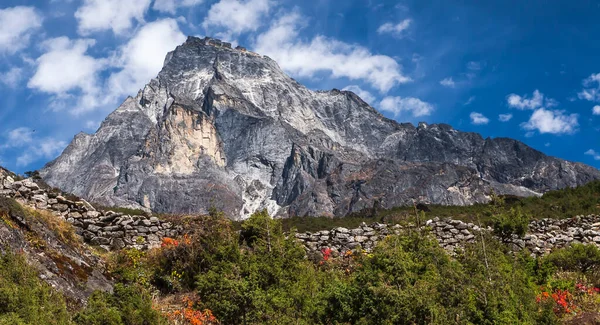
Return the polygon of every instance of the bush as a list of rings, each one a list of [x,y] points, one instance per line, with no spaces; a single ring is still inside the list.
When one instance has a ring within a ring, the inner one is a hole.
[[[512,239],[513,235],[520,237],[524,236],[528,229],[530,218],[526,215],[522,213],[521,209],[519,207],[513,208],[507,213],[500,213],[493,217],[493,230],[494,234],[501,238],[504,242],[508,242]]]
[[[2,253],[0,249],[0,324],[29,324],[33,325],[42,324],[72,324],[68,313],[64,297],[39,279],[36,271],[28,265],[23,256],[14,254],[10,252]]]
[[[157,310],[153,309],[151,297],[145,289],[139,286],[117,284],[114,288],[113,294],[97,291],[90,297],[86,308],[75,315],[74,319],[75,323],[85,325],[153,325],[168,324],[167,319],[162,316]]]
[[[212,310],[217,318],[225,324],[267,324],[286,324],[291,323],[308,324],[312,323],[308,317],[300,317],[310,315],[315,302],[309,293],[316,290],[315,269],[309,261],[304,258],[305,254],[304,249],[292,238],[285,238],[279,221],[271,219],[266,212],[254,213],[242,226],[240,242],[247,244],[242,246],[233,243],[232,249],[227,249],[228,254],[210,264],[206,271],[196,274],[196,287],[201,298],[201,306]]]
[[[550,263],[563,271],[579,273],[590,278],[591,281],[600,286],[600,249],[594,245],[572,244],[571,246],[562,249],[556,250],[544,258],[544,261]]]

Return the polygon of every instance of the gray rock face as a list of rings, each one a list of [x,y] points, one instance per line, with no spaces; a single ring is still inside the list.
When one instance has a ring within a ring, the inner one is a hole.
[[[186,42],[168,54],[162,71],[137,96],[128,98],[116,111],[109,115],[95,134],[78,134],[61,156],[41,170],[41,175],[51,185],[103,204],[146,208],[161,212],[184,213],[204,213],[211,205],[234,217],[245,217],[258,209],[267,208],[270,213],[282,216],[301,215],[343,215],[375,206],[386,208],[416,202],[461,205],[487,201],[490,188],[498,193],[524,196],[537,195],[549,190],[578,185],[600,178],[600,172],[592,167],[549,157],[512,139],[484,139],[478,134],[457,131],[448,125],[400,124],[384,117],[353,93],[346,91],[311,91],[283,73],[274,60],[240,48],[233,49],[220,41],[190,37]]]

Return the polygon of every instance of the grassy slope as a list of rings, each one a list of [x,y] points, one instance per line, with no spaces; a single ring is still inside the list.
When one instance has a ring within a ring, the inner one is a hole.
[[[535,219],[549,218],[558,219],[569,218],[579,215],[600,214],[600,181],[595,181],[576,188],[569,188],[548,192],[541,197],[522,198],[518,197],[505,197],[500,209],[507,211],[517,206],[521,207],[522,211]],[[284,219],[283,224],[286,230],[294,228],[301,232],[328,229],[340,226],[350,228],[358,226],[362,222],[371,223],[376,222],[397,223],[412,222],[415,218],[415,207],[398,207],[386,210],[366,211],[341,218],[317,217],[313,218],[299,217]],[[476,204],[469,206],[447,206],[439,205],[419,206],[425,213],[427,219],[435,217],[449,217],[469,221],[480,221],[485,224],[491,220],[491,204]]]

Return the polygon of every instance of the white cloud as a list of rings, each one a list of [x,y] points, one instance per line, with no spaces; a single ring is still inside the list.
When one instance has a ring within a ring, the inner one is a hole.
[[[227,38],[249,31],[255,31],[261,26],[265,16],[271,8],[273,2],[269,0],[222,0],[212,5],[203,23],[203,27],[207,30],[214,27],[226,30],[221,35]]]
[[[380,34],[388,33],[392,34],[397,37],[403,37],[404,32],[409,28],[413,20],[409,19],[404,19],[404,20],[400,22],[397,24],[389,23],[389,22],[382,25],[378,28],[377,32]]]
[[[342,89],[342,90],[351,91],[358,95],[364,101],[370,104],[374,102],[375,101],[375,97],[369,92],[363,89],[356,85],[351,85]]]
[[[582,83],[583,83],[584,89],[580,92],[578,94],[579,99],[583,99],[589,101],[600,102],[600,73],[595,74],[591,74],[588,78],[584,79]]]
[[[294,76],[311,77],[320,72],[329,72],[334,79],[343,77],[353,80],[362,80],[384,93],[397,84],[410,82],[412,80],[402,74],[402,68],[392,57],[372,54],[368,49],[358,45],[349,44],[333,39],[318,35],[308,42],[297,39],[299,31],[303,26],[304,18],[296,12],[284,16],[272,24],[268,30],[257,37],[255,49],[258,53],[268,55],[281,64],[282,68]]]
[[[548,110],[543,108],[539,108],[534,111],[528,122],[521,124],[521,127],[526,130],[533,131],[537,130],[542,134],[546,133],[555,134],[571,134],[577,131],[578,123],[578,114],[567,114],[563,111],[559,110]]]
[[[28,87],[55,95],[50,106],[56,110],[70,107],[72,113],[76,114],[86,112],[105,105],[112,105],[124,95],[133,95],[146,84],[149,80],[157,75],[163,65],[166,54],[185,41],[175,19],[163,19],[145,25],[124,45],[117,50],[111,58],[95,58],[86,54],[88,48],[94,45],[94,40],[87,39],[71,40],[66,37],[57,38],[46,41],[43,45],[47,52],[36,60],[37,70],[33,77],[29,80]],[[99,74],[109,69],[116,70],[105,80],[99,79]]]
[[[600,105],[595,105],[592,110],[594,116],[595,115],[600,115]]]
[[[0,83],[1,83],[10,88],[16,88],[19,84],[21,81],[23,77],[23,71],[21,68],[13,67],[7,71],[3,73],[0,73]]]
[[[87,35],[93,32],[108,30],[112,30],[116,34],[121,34],[133,27],[133,21],[143,22],[145,13],[150,6],[151,0],[84,0],[82,6],[75,12],[75,16],[78,21],[78,32],[82,35]]]
[[[539,90],[535,90],[532,97],[529,99],[527,95],[521,96],[513,93],[507,96],[507,102],[510,107],[516,108],[521,110],[530,109],[535,109],[543,106],[544,96]]]
[[[448,77],[440,81],[440,83],[442,86],[450,88],[454,88],[455,86],[455,82],[454,82],[452,77]]]
[[[154,10],[175,15],[178,8],[188,7],[192,7],[199,4],[203,2],[203,0],[155,0],[153,7]]]
[[[7,141],[5,147],[20,147],[30,143],[33,141],[33,135],[34,131],[32,129],[25,127],[21,127],[12,130],[7,133],[6,137]]]
[[[471,61],[467,63],[467,69],[477,71],[482,69],[482,64],[479,62],[475,61]]]
[[[413,117],[427,116],[431,114],[434,109],[432,105],[417,98],[409,97],[404,98],[396,96],[388,96],[381,101],[379,106],[380,110],[392,113],[396,118],[404,112],[410,112]]]
[[[513,116],[513,115],[509,113],[510,114],[499,114],[499,121],[503,122],[507,122],[511,120]]]
[[[130,41],[120,48],[117,57],[111,64],[122,69],[122,70],[112,74],[108,81],[107,90],[113,99],[120,96],[134,94],[159,73],[163,65],[166,54],[177,46],[184,42],[186,38],[180,30],[175,19],[164,19],[144,25]]]
[[[588,155],[593,156],[594,160],[600,160],[600,153],[599,153],[592,149],[590,149],[583,154]]]
[[[30,37],[35,30],[42,26],[43,16],[33,7],[18,6],[0,10],[0,53],[13,54],[22,49],[26,48],[29,44]]]
[[[16,161],[17,166],[21,167],[30,165],[33,162],[43,159],[49,160],[54,158],[59,155],[62,151],[68,144],[64,141],[60,141],[53,138],[48,137],[32,142],[30,146],[26,149],[25,149],[23,154],[18,157]]]
[[[476,98],[475,96],[470,96],[472,97],[469,97],[467,101],[464,104],[464,106],[467,106],[474,102]]]
[[[99,86],[98,73],[104,68],[105,64],[104,60],[98,60],[85,54],[89,47],[94,45],[96,41],[88,39],[72,40],[66,37],[60,37],[45,41],[42,45],[46,52],[36,60],[37,69],[35,73],[28,83],[28,87],[42,91],[47,93],[56,95],[58,101],[73,96],[72,91],[79,90],[84,100],[80,103],[85,106],[93,105],[93,98],[97,95],[100,90]],[[83,106],[80,109],[84,110]]]
[[[489,119],[482,114],[477,112],[471,112],[470,115],[471,123],[475,125],[484,125],[489,123]]]
[[[18,167],[26,166],[34,162],[43,158],[48,160],[56,157],[68,144],[64,141],[60,141],[50,137],[38,138],[34,137],[36,131],[26,127],[21,127],[11,130],[5,134],[5,145],[0,146],[0,150],[8,148],[21,148],[22,154],[15,160]]]
[[[97,130],[100,126],[100,122],[98,121],[92,120],[88,120],[87,122],[86,120],[85,127],[86,129],[95,130]]]

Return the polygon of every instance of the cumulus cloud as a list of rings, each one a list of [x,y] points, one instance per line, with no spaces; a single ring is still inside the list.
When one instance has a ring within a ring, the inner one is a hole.
[[[145,13],[150,6],[151,0],[84,0],[82,6],[75,12],[75,16],[78,22],[78,32],[82,35],[88,35],[93,32],[111,30],[116,34],[121,34],[133,27],[134,21],[143,22]]]
[[[404,36],[404,32],[409,28],[413,20],[409,19],[404,19],[404,20],[396,24],[391,23],[389,22],[384,24],[379,27],[377,31],[379,34],[383,34],[387,33],[392,34],[397,37],[402,37]]]
[[[32,78],[28,81],[28,87],[47,93],[55,95],[57,99],[63,99],[71,96],[71,91],[79,91],[85,101],[84,106],[93,106],[93,99],[99,91],[98,81],[98,74],[105,66],[105,61],[96,59],[86,54],[88,48],[95,44],[94,40],[86,39],[72,40],[66,37],[60,37],[45,41],[42,45],[46,52],[35,61],[36,65],[36,71]]]
[[[185,41],[185,36],[181,32],[175,19],[164,19],[143,25],[129,41],[115,51],[111,58],[95,58],[86,54],[88,48],[95,44],[94,40],[86,39],[72,40],[66,37],[62,37],[48,40],[42,45],[46,52],[36,60],[36,71],[33,77],[28,81],[28,87],[54,95],[51,105],[55,110],[71,107],[71,112],[76,114],[86,112],[105,105],[112,105],[123,96],[135,94],[140,89],[152,78],[156,76],[163,65],[166,54]],[[105,79],[101,79],[99,75],[108,71],[114,71]]]
[[[221,0],[210,7],[208,14],[203,23],[203,27],[206,29],[216,28],[225,30],[220,34],[226,38],[250,31],[256,31],[262,24],[265,14],[266,16],[274,3],[269,0]]]
[[[351,85],[342,89],[342,90],[351,91],[358,95],[364,101],[370,104],[374,102],[375,101],[375,97],[369,92],[363,89],[356,85]]]
[[[584,79],[582,83],[583,83],[584,89],[580,92],[578,94],[579,99],[596,102],[600,102],[600,73],[595,74],[591,74],[588,78]]]
[[[157,11],[172,14],[176,14],[178,8],[191,7],[199,4],[203,2],[203,0],[155,0],[154,4],[152,8]]]
[[[0,54],[13,54],[25,48],[29,45],[30,37],[35,30],[42,26],[43,18],[41,14],[33,7],[18,6],[0,10]]]
[[[534,111],[528,122],[522,123],[521,127],[526,130],[531,131],[537,131],[542,134],[546,133],[553,134],[571,134],[577,131],[578,123],[578,114],[568,114],[564,111],[560,110],[548,110],[543,108],[539,108]]]
[[[0,73],[0,83],[1,83],[10,88],[16,88],[19,84],[21,81],[23,77],[23,71],[21,68],[13,67],[12,68],[6,71],[7,72]]]
[[[590,149],[583,154],[591,156],[595,159],[593,160],[600,160],[600,153],[599,153],[592,149]]]
[[[489,123],[489,119],[482,114],[477,112],[471,112],[470,115],[471,123],[475,125],[484,125]]]
[[[381,111],[390,112],[396,117],[400,116],[404,112],[411,113],[413,117],[428,116],[433,112],[434,108],[432,105],[417,98],[409,97],[404,98],[397,96],[388,96],[383,99],[379,104],[379,108]]]
[[[507,122],[511,120],[513,116],[512,114],[499,114],[499,121],[503,122]]]
[[[121,70],[112,74],[108,81],[108,90],[113,97],[136,94],[135,93],[154,77],[158,74],[163,65],[166,54],[177,46],[184,42],[186,38],[179,28],[175,19],[164,19],[144,25],[128,43],[121,47],[118,51],[118,55],[111,64],[116,67],[121,68]]]
[[[298,34],[303,25],[304,19],[299,13],[292,13],[284,16],[273,23],[268,30],[257,37],[255,49],[258,53],[265,54],[271,57],[281,64],[282,68],[294,76],[311,77],[320,72],[329,72],[334,79],[343,77],[353,80],[362,80],[384,93],[398,84],[410,82],[412,80],[402,74],[402,67],[392,58],[388,56],[372,54],[369,50],[359,45],[349,44],[319,35],[308,41],[298,40]]]
[[[440,84],[445,87],[452,88],[456,87],[455,86],[455,83],[452,77],[448,77],[440,81]]]
[[[528,109],[532,110],[543,106],[544,102],[544,96],[539,90],[535,90],[531,98],[526,95],[522,96],[513,93],[507,96],[507,102],[510,107],[516,108],[520,110],[524,110]]]
[[[600,115],[600,105],[595,105],[592,110],[593,115]]]

